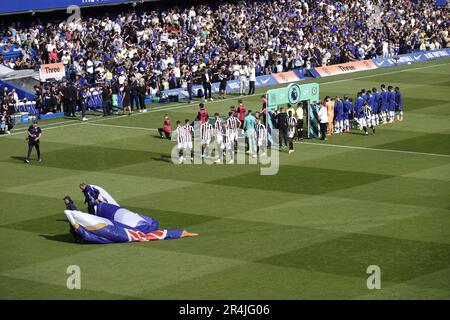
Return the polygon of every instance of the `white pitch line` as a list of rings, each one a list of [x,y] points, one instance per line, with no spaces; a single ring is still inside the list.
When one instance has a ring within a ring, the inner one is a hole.
[[[424,69],[437,67],[447,65],[449,65],[450,63],[444,63],[435,65],[412,68],[397,71],[393,71],[351,78],[329,81],[318,84],[324,86],[325,85],[356,80],[368,78],[385,75],[393,74],[403,72],[407,72]],[[183,108],[187,108],[192,107],[197,105],[195,104],[186,104],[182,105],[178,104],[166,105],[154,107],[147,112],[148,113],[159,112],[169,110],[173,110]],[[85,123],[79,122],[70,124],[66,124],[59,126],[47,127],[54,124],[43,126],[41,127],[46,130],[56,128],[61,128],[74,125],[80,125]],[[211,102],[208,102],[208,104],[239,99],[241,97],[234,97],[230,98],[222,99],[217,99]],[[1,135],[0,137],[6,137],[24,133],[28,130],[24,130],[18,131],[8,135]],[[90,123],[94,122],[98,122],[113,119],[108,117],[103,117],[105,118],[90,120]],[[255,93],[255,94],[243,96],[246,97],[250,97],[260,95],[263,93]],[[138,114],[133,114],[133,116],[142,115],[147,113],[136,113]],[[123,117],[127,117],[126,115],[123,115],[113,118],[116,119]]]
[[[446,157],[450,158],[450,155],[442,154],[430,153],[410,151],[404,150],[388,149],[376,148],[356,146],[341,145],[331,144],[326,144],[310,142],[300,141],[295,141],[294,143],[310,145],[321,146],[344,148],[362,150],[377,151],[388,152],[408,154],[421,155],[431,156]],[[130,126],[115,125],[105,124],[91,123],[87,123],[87,125],[98,126],[110,127],[114,127],[128,129],[132,129],[150,131],[156,131],[159,129],[153,128],[136,127]]]
[[[130,126],[114,125],[108,124],[90,123],[85,123],[88,125],[94,126],[111,127],[121,128],[130,129],[142,130],[149,131],[156,131],[159,129],[153,128],[136,127]]]
[[[295,143],[311,145],[320,146],[331,147],[344,148],[351,149],[364,150],[375,151],[390,152],[397,153],[410,154],[419,155],[434,156],[450,158],[450,155],[442,154],[431,153],[419,152],[402,150],[388,149],[377,148],[365,147],[356,146],[340,145],[323,143],[304,142],[296,141],[298,142],[293,142]]]

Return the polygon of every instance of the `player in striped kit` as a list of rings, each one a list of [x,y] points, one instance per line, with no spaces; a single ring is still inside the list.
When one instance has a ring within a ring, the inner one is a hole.
[[[288,121],[288,133],[289,149],[288,153],[290,154],[294,152],[293,141],[295,135],[297,123],[297,120],[293,115],[292,111],[289,111],[288,116],[287,123]]]
[[[260,121],[259,117],[256,118],[255,128],[257,143],[257,153],[261,156],[265,155],[266,154],[267,144],[267,130],[264,124]]]
[[[221,159],[223,158],[223,151],[224,147],[223,138],[223,120],[220,116],[218,112],[213,115],[215,116],[214,129],[214,133],[217,145],[219,157],[218,158],[214,163],[216,164],[221,163]]]
[[[232,143],[233,149],[237,151],[237,143],[239,135],[239,129],[241,126],[241,122],[237,117],[231,110],[228,115],[228,117],[226,121],[228,129],[229,131],[230,129],[231,139],[230,143]]]
[[[184,130],[185,139],[184,148],[185,150],[189,150],[190,152],[191,157],[191,161],[195,160],[194,159],[194,152],[192,140],[193,140],[194,133],[194,129],[192,125],[190,124],[189,119],[186,119],[185,121],[185,125],[183,126]]]
[[[184,159],[183,152],[184,154],[185,142],[185,130],[183,126],[181,126],[181,122],[177,120],[176,125],[176,131],[177,147],[178,151],[179,161],[180,164],[183,163]]]
[[[211,140],[211,139],[213,132],[213,126],[207,121],[203,123],[202,123],[200,127],[200,134],[202,150],[202,158],[206,157],[205,156],[205,152],[207,155],[209,152],[209,147]]]
[[[216,137],[218,151],[218,155],[219,155],[218,159],[214,161],[214,164],[218,164],[222,163],[225,150],[227,155],[226,159],[230,159],[228,162],[229,164],[234,162],[232,148],[233,144],[232,135],[232,131],[229,127],[227,122],[222,120],[220,117],[219,119],[217,114],[214,130]]]
[[[363,115],[365,117],[360,118],[360,124],[365,132],[366,135],[368,135],[368,131],[367,128],[370,127],[375,135],[375,128],[372,122],[372,109],[367,100],[363,105],[362,107]]]

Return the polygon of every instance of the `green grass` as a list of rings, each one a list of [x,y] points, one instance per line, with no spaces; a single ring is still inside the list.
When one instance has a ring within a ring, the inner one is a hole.
[[[92,114],[88,124],[72,119],[42,121],[43,162],[26,165],[22,161],[26,151],[25,126],[17,127],[14,135],[0,137],[0,299],[316,299],[450,299],[450,108],[449,93],[450,59],[425,63],[320,79],[321,97],[347,94],[354,95],[357,89],[377,87],[382,83],[398,85],[403,91],[405,118],[403,122],[379,126],[376,135],[364,136],[358,131],[330,137],[325,143],[314,141],[298,144],[294,155],[281,154],[279,173],[274,176],[261,176],[257,165],[212,166],[204,165],[172,165],[169,156],[174,143],[156,138],[153,129],[161,125],[163,113],[167,112],[173,121],[194,118],[197,104],[149,105],[150,112],[139,116],[102,118]],[[157,218],[165,228],[183,228],[200,233],[199,237],[180,240],[106,245],[79,245],[72,243],[67,223],[64,219],[62,197],[70,193],[79,208],[83,208],[81,193],[77,186],[82,181],[103,186],[126,208]],[[82,290],[68,290],[66,269],[70,265],[80,265]],[[368,265],[378,265],[381,269],[381,290],[369,290],[366,286]],[[206,104],[209,112],[224,112],[238,100],[235,95],[226,100]],[[258,95],[243,98],[251,109],[260,110],[261,102]]]

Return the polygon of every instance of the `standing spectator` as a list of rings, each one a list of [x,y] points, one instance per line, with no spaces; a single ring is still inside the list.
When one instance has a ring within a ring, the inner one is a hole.
[[[256,75],[255,64],[252,62],[249,66],[249,88],[248,95],[254,94],[255,92]]]
[[[219,98],[226,98],[226,90],[228,77],[227,72],[225,66],[222,66],[221,70],[219,74],[219,79],[220,83],[219,88]]]
[[[89,84],[94,84],[95,80],[94,65],[93,61],[92,60],[92,54],[88,54],[88,59],[86,63],[86,66],[87,80]]]
[[[67,87],[66,95],[68,106],[68,115],[75,118],[76,104],[78,100],[78,93],[74,83],[70,83]]]
[[[320,104],[318,115],[319,119],[321,136],[321,140],[326,140],[327,126],[329,122],[328,116],[328,112],[327,108],[324,104]]]
[[[193,77],[191,72],[189,71],[188,70],[185,76],[184,80],[186,84],[186,88],[188,93],[188,103],[192,103],[193,91]]]
[[[133,111],[134,107],[135,105],[136,107],[136,108],[139,112],[143,112],[141,110],[139,98],[139,84],[137,80],[134,76],[131,76],[130,79],[130,85],[129,83],[131,102],[131,108]]]
[[[288,121],[288,117],[282,106],[279,113],[275,116],[275,117],[277,124],[277,125],[279,132],[279,143],[280,147],[283,147],[283,141],[286,148],[288,145],[288,130],[289,126]]]
[[[212,95],[211,76],[211,72],[209,68],[205,67],[202,73],[202,83],[204,91],[204,98],[206,102],[209,98],[210,101],[213,101]]]
[[[104,117],[110,115],[111,115],[112,107],[112,91],[110,87],[105,83],[102,86],[102,103],[103,115]]]
[[[131,103],[130,105],[131,97],[130,88],[128,84],[126,83],[125,82],[122,88],[122,99],[121,104],[122,102],[123,115],[125,115],[125,111],[129,110],[128,111],[128,115],[131,116]]]
[[[86,121],[89,119],[86,117],[86,113],[88,105],[88,88],[84,86],[80,92],[79,98],[82,116],[82,121]]]
[[[242,63],[239,68],[239,88],[240,96],[243,96],[245,92],[245,88],[247,79],[247,68],[245,64],[243,63]]]
[[[146,94],[147,89],[146,86],[145,79],[143,78],[141,79],[140,79],[138,91],[139,95],[139,101],[142,112],[147,112],[147,109],[145,104]]]

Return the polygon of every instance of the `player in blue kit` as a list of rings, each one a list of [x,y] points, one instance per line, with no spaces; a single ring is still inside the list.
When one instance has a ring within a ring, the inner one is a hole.
[[[335,133],[342,133],[344,129],[343,121],[344,119],[344,112],[343,101],[339,98],[341,97],[336,96],[335,100],[334,109],[334,127]]]
[[[373,115],[372,114],[373,124],[374,126],[379,124],[379,111],[380,101],[381,97],[376,87],[372,89],[373,98],[371,106]]]
[[[363,99],[363,104],[367,101],[368,101],[369,96],[368,95],[368,94],[365,89],[362,89],[361,92],[361,96]]]
[[[380,107],[380,111],[379,109],[380,115],[380,122],[385,123],[386,123],[387,118],[387,114],[386,114],[388,106],[388,92],[387,92],[384,84],[382,84],[381,87],[380,100],[381,98]]]
[[[374,127],[376,125],[375,120],[376,116],[374,112],[375,98],[373,93],[371,92],[373,91],[368,90],[367,92],[368,96],[367,105],[370,106],[370,119],[367,119],[367,113],[366,116],[366,121],[370,127],[371,124]],[[370,121],[370,126],[369,124]]]
[[[363,126],[362,119],[364,119],[363,110],[362,108],[364,103],[364,99],[362,95],[363,94],[362,92],[358,92],[355,102],[354,115],[354,117],[357,122],[359,126],[359,128],[361,131]]]
[[[350,126],[350,120],[352,120],[353,116],[354,107],[352,102],[350,98],[346,96],[344,97],[343,110],[344,132],[349,132]]]
[[[396,94],[394,91],[392,86],[389,86],[388,89],[388,122],[391,123],[393,122],[395,117],[396,103]]]
[[[396,109],[396,120],[402,121],[403,120],[402,101],[402,95],[398,86],[396,88],[395,86],[395,91]]]

